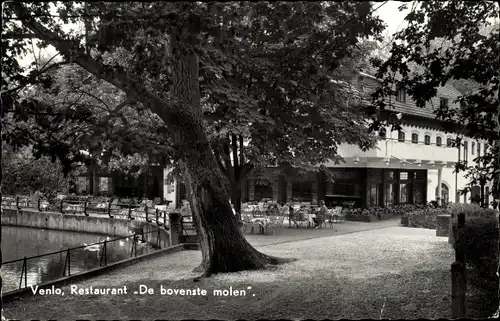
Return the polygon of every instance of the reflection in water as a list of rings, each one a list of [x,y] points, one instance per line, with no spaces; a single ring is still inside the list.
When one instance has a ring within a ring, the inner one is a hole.
[[[3,262],[35,256],[81,246],[82,248],[71,250],[69,259],[70,263],[69,267],[71,275],[104,265],[104,260],[108,264],[112,263],[137,255],[141,255],[154,251],[149,243],[138,242],[135,250],[132,237],[114,241],[117,237],[109,236],[109,237],[93,234],[22,227],[2,226],[2,246]],[[27,259],[27,269],[26,286],[34,285],[53,280],[68,274],[68,262],[67,251],[35,258]],[[3,291],[10,291],[19,288],[23,261],[21,261],[2,265]],[[92,245],[92,243],[106,240],[108,240],[105,251],[103,245]],[[21,286],[25,286],[24,275]]]

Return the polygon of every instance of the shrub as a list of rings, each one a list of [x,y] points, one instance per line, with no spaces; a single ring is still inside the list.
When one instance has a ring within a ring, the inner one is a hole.
[[[449,210],[445,208],[426,208],[424,209],[420,209],[410,212],[406,214],[408,217],[409,227],[422,228],[432,229],[436,229],[437,221],[437,216],[444,214],[450,214]]]
[[[499,231],[497,215],[494,210],[482,208],[476,205],[468,204],[457,204],[450,208],[455,217],[452,221],[452,226],[455,234],[457,226],[456,216],[460,213],[465,213],[465,222],[463,230],[463,243],[465,251],[466,271],[469,294],[475,294],[477,302],[482,302],[481,312],[486,316],[494,313],[498,306],[498,291],[499,287],[497,273],[499,258],[498,248],[499,244]],[[453,247],[456,248],[456,241],[452,239]]]

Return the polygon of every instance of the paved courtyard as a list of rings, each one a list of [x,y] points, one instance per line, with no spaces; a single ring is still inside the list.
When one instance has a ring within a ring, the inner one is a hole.
[[[25,319],[41,318],[68,319],[80,318],[93,319],[103,318],[124,319],[262,319],[305,319],[412,318],[449,318],[450,304],[450,265],[453,260],[453,252],[445,238],[436,237],[434,230],[406,228],[395,226],[393,222],[347,224],[334,230],[306,230],[284,229],[282,233],[291,233],[283,236],[252,235],[248,236],[251,243],[264,253],[284,257],[296,257],[298,261],[265,271],[251,271],[219,275],[193,283],[195,275],[191,271],[201,261],[201,253],[197,251],[185,251],[139,263],[74,285],[80,288],[127,288],[135,290],[146,287],[153,289],[154,293],[141,295],[130,293],[126,295],[70,295],[70,287],[64,287],[65,296],[34,296],[5,304],[5,315],[10,318]],[[246,294],[224,296],[215,294],[214,290],[244,290]],[[207,290],[207,295],[182,295],[180,290],[197,289]],[[372,228],[354,232],[354,226]],[[166,295],[161,295],[161,288],[171,291]],[[327,233],[338,233],[333,237]]]

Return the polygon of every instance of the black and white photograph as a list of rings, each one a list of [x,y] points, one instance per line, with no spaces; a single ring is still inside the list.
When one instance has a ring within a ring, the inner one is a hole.
[[[0,176],[1,230],[1,320],[236,320],[483,319],[500,317],[500,102],[500,5],[493,1],[421,1],[188,1],[112,2],[90,1],[3,2],[1,16],[1,172]]]

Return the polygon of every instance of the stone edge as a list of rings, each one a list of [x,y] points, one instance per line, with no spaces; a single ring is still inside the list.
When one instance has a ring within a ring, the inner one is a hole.
[[[86,280],[112,270],[125,267],[145,260],[155,258],[164,255],[172,254],[184,250],[198,250],[199,248],[198,244],[194,243],[182,243],[157,251],[136,257],[131,258],[107,265],[108,266],[93,269],[73,275],[61,278],[38,285],[38,289],[45,289],[53,287],[51,286],[59,287],[81,281]],[[30,287],[2,293],[2,299],[4,303],[32,295],[31,287]]]

